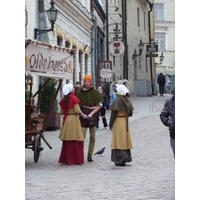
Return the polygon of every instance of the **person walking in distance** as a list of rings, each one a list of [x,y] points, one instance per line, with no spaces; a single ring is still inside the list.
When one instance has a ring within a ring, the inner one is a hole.
[[[83,81],[83,85],[80,90],[76,93],[76,95],[81,102],[80,105],[81,110],[80,114],[81,114],[80,120],[82,128],[82,130],[84,138],[86,137],[87,128],[89,128],[90,134],[90,138],[87,157],[88,162],[92,162],[93,161],[92,157],[95,144],[96,126],[97,126],[98,118],[97,113],[102,106],[102,97],[100,93],[93,87],[92,83],[92,79],[90,75],[86,74]]]
[[[69,84],[66,84],[63,88],[63,92],[64,98],[59,102],[60,108],[60,114],[65,116],[64,117],[63,122],[60,132],[59,137],[63,142],[62,143],[62,147],[59,159],[59,163],[67,164],[72,165],[80,164],[84,163],[84,153],[83,144],[84,138],[82,133],[81,126],[78,114],[79,114],[80,110],[80,109],[79,105],[80,101],[74,94],[74,90],[73,86],[70,82]]]
[[[160,112],[160,117],[161,121],[165,126],[169,127],[170,137],[170,142],[171,146],[174,156],[175,159],[175,95],[173,95],[173,96],[166,100],[164,107],[161,113]]]
[[[128,123],[128,116],[132,116],[134,108],[133,107],[129,97],[129,92],[125,85],[118,85],[117,88],[117,97],[113,102],[110,108],[111,112],[109,126],[112,131],[111,152],[111,161],[112,161],[118,166],[125,166],[126,162],[131,162],[132,160],[130,148],[131,149],[133,148],[132,143],[129,126]]]
[[[98,113],[98,117],[100,112],[102,120],[104,127],[105,128],[109,127],[108,126],[106,118],[105,114],[106,116],[106,109],[110,108],[109,107],[109,103],[106,95],[103,91],[102,86],[100,86],[99,85],[98,90],[102,96],[103,98],[102,105],[103,105]],[[99,128],[99,116],[98,119],[98,123],[97,128]]]
[[[116,95],[116,91],[117,93],[116,89],[118,84],[115,83],[113,86],[113,90],[110,97],[110,101],[109,105],[110,107],[112,103],[117,96]]]
[[[159,88],[160,96],[163,96],[164,92],[164,88],[165,84],[166,83],[165,78],[163,74],[164,73],[160,73],[157,79],[157,83],[159,84]]]

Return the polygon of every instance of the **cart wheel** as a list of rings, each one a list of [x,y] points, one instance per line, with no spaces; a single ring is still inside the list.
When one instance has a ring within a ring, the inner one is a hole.
[[[41,150],[40,149],[41,142],[40,144],[40,139],[39,135],[37,135],[35,136],[34,147],[34,161],[37,162],[38,162],[40,153]]]

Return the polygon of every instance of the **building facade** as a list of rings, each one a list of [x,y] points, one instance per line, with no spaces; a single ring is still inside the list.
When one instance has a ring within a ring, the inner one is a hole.
[[[80,81],[82,85],[83,78],[86,73],[92,74],[91,59],[91,40],[92,28],[94,24],[92,16],[90,12],[91,7],[90,1],[84,0],[80,1],[74,0],[56,0],[55,3],[55,7],[59,13],[56,21],[54,25],[54,30],[37,36],[37,40],[59,46],[69,48],[74,57],[74,61],[73,80],[63,80],[63,86],[66,82],[70,82],[74,84],[78,81]],[[46,12],[50,7],[50,0],[45,0],[31,1],[25,0],[25,11],[27,14],[27,24],[25,24],[25,37],[27,38],[34,39],[34,29],[37,28],[43,30],[50,29],[51,25],[47,17]],[[37,91],[39,84],[41,81],[40,77],[34,77],[33,84],[33,92]]]
[[[173,93],[175,90],[175,1],[173,0],[155,0],[155,39],[158,45],[159,55],[163,52],[164,59],[162,63],[161,64],[158,57],[155,61],[156,63],[156,73],[157,77],[161,71],[165,76],[166,80],[165,91],[167,93]],[[159,91],[158,83],[156,87],[158,93]]]
[[[155,92],[152,90],[152,85],[154,90],[155,86],[155,79],[156,75],[155,68],[155,63],[154,58],[147,57],[148,53],[146,49],[146,45],[151,41],[153,46],[154,38],[154,18],[153,5],[150,9],[150,3],[152,6],[154,1],[151,2],[147,0],[135,0],[129,1],[125,0],[121,1],[117,0],[107,0],[108,4],[108,40],[109,48],[113,41],[119,41],[123,42],[124,46],[124,51],[123,55],[118,56],[114,56],[109,53],[107,58],[112,62],[112,66],[113,76],[112,81],[122,79],[126,79],[130,82],[132,95],[140,95],[145,96],[150,95]],[[139,49],[140,39],[144,43],[144,47],[141,55],[139,55]]]

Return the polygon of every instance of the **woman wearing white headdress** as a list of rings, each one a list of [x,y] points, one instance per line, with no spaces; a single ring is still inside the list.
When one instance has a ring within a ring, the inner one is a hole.
[[[80,109],[79,105],[80,101],[74,94],[74,89],[73,85],[71,83],[67,84],[63,87],[63,93],[64,97],[60,102],[60,114],[64,116],[63,121],[63,125],[62,125],[59,137],[63,142],[60,157],[58,162],[72,165],[71,164],[75,165],[76,164],[80,164],[84,163],[84,153],[83,148],[84,148],[83,144],[84,138],[82,132],[80,121],[78,115],[80,111]]]
[[[111,161],[112,161],[118,166],[125,166],[126,162],[131,162],[132,160],[130,148],[131,149],[133,148],[132,143],[129,126],[128,123],[128,116],[132,116],[133,110],[134,109],[130,101],[129,94],[129,92],[125,85],[118,85],[117,88],[117,97],[113,102],[110,108],[111,112],[110,123],[109,121],[109,126],[112,131],[111,153]]]

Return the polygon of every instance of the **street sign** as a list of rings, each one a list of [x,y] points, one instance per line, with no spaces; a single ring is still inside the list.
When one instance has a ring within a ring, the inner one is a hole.
[[[148,45],[146,46],[147,50],[146,48],[147,52],[158,52],[158,45],[156,45],[152,47],[151,47]]]
[[[120,56],[124,53],[125,47],[124,48],[124,43],[119,41],[114,41],[116,42],[111,43],[110,47],[110,51],[111,55],[116,56]]]
[[[158,57],[158,54],[146,54],[146,57]]]

